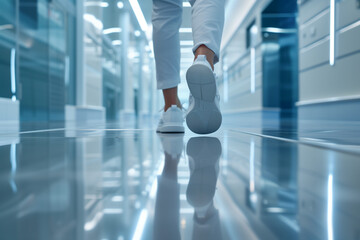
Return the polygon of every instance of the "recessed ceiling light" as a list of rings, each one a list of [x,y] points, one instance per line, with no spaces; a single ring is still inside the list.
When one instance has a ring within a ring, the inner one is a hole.
[[[117,6],[119,9],[123,9],[124,5],[125,4],[121,1],[120,0],[117,4]]]
[[[140,26],[142,30],[142,31],[146,32],[147,30],[147,23],[140,6],[137,0],[129,0],[130,4],[135,15]]]
[[[135,36],[138,37],[141,35],[141,32],[138,30],[137,29],[134,33]]]

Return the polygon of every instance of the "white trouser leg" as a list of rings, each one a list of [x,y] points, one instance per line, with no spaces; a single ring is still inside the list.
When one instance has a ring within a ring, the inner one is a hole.
[[[180,50],[179,29],[181,25],[182,17],[182,0],[153,0],[153,13],[152,17],[153,29],[153,39],[156,68],[157,88],[160,89],[166,89],[176,87],[180,82]]]
[[[219,56],[221,40],[224,23],[224,10],[225,0],[190,0],[192,7],[192,24],[194,45],[193,50],[194,53],[199,46],[204,45],[211,49],[215,54],[214,64],[219,61]]]

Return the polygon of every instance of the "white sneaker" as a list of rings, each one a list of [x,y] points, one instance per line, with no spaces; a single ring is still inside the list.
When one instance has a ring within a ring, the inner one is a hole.
[[[183,152],[184,147],[184,143],[183,139],[184,137],[184,133],[170,134],[162,133],[158,133],[164,153],[168,154],[169,155],[174,159],[180,157]]]
[[[206,55],[199,55],[191,67],[187,70],[186,77],[187,82],[190,92],[188,113],[186,117],[186,122],[190,130],[199,134],[208,134],[214,132],[219,129],[222,121],[222,117],[219,106],[220,97],[217,91],[216,81],[215,76],[208,61],[206,59]]]
[[[184,131],[183,120],[184,122],[183,114],[182,110],[178,107],[175,105],[173,105],[169,108],[168,108],[166,112],[164,112],[160,120],[156,131],[158,132],[165,133],[183,133]]]

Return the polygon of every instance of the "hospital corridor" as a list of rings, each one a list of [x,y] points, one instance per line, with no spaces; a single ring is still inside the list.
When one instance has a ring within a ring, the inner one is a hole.
[[[0,0],[0,240],[276,240],[360,240],[360,0],[355,0],[39,0]],[[209,48],[214,57],[214,71],[206,55],[200,65],[210,71],[214,82],[198,86],[189,80],[190,68],[198,64],[194,57],[201,45]],[[166,110],[166,95],[159,79],[163,70],[177,72],[177,104]],[[169,28],[155,21],[164,20],[159,12],[160,4],[167,12],[174,3],[181,25]],[[197,33],[217,30],[219,48],[198,42]],[[160,124],[166,124],[168,112],[175,110],[180,118],[176,131],[159,130]],[[198,17],[215,2],[220,6],[207,22]],[[189,114],[197,108],[201,113],[195,116],[206,120],[195,124]],[[216,117],[219,128],[206,129]],[[167,45],[173,36],[177,41],[173,50]],[[207,97],[211,91],[211,102],[196,102]],[[210,106],[220,112],[208,114]],[[166,29],[161,37],[158,32],[160,27]],[[161,62],[161,54],[171,60]]]

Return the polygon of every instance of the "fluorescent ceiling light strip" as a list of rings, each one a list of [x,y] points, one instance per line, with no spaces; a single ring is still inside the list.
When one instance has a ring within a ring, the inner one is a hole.
[[[181,49],[181,53],[192,53],[192,48],[181,48],[180,51]]]
[[[117,27],[112,27],[114,28],[110,28],[103,30],[103,34],[105,34],[118,33],[122,32],[122,29]]]
[[[11,151],[10,149],[11,153],[10,155],[11,169],[11,173],[16,173],[17,168],[16,155],[16,144],[11,144]]]
[[[123,212],[123,210],[119,208],[105,208],[103,211],[104,214],[122,214]]]
[[[124,196],[118,195],[114,196],[112,198],[113,203],[114,202],[122,202],[124,198],[122,197]]]
[[[295,33],[298,31],[295,29],[289,29],[281,28],[269,27],[265,27],[267,28],[262,28],[263,33],[264,32],[275,33]]]
[[[11,60],[10,64],[11,82],[11,91],[13,95],[16,93],[16,85],[15,70],[16,52],[15,48],[12,48],[11,51],[10,62]]]
[[[193,45],[193,41],[191,40],[181,40],[180,43],[181,46],[192,46]]]
[[[251,93],[254,93],[255,91],[255,76],[256,72],[255,65],[256,64],[255,60],[256,56],[255,53],[256,55],[255,49],[253,46],[251,49]]]
[[[122,41],[120,40],[114,40],[113,42],[112,40],[112,45],[115,45],[113,46],[117,45],[121,45],[122,43]]]
[[[110,5],[106,2],[96,2],[93,1],[89,2],[85,2],[85,6],[88,7],[88,6],[101,7],[107,7]]]
[[[101,21],[94,16],[94,15],[86,13],[87,14],[83,14],[85,15],[83,16],[86,21],[90,23],[96,28],[100,30],[104,29],[103,28],[103,24],[102,21]]]
[[[191,7],[191,4],[188,2],[183,2],[182,6],[185,7]]]
[[[192,28],[180,28],[179,31],[181,33],[191,33],[192,32]]]
[[[335,63],[335,0],[330,0],[330,38],[329,58],[329,63],[332,67]]]
[[[129,0],[130,4],[135,15],[140,26],[142,30],[142,31],[146,32],[147,28],[147,23],[144,16],[140,6],[137,0]]]

